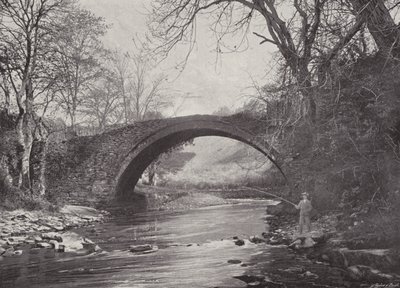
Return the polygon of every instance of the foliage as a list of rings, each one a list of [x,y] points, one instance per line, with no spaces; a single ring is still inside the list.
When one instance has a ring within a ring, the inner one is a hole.
[[[182,151],[184,147],[193,143],[193,139],[189,141],[181,144],[171,148],[167,151],[159,155],[146,169],[143,174],[143,176],[147,177],[147,181],[145,180],[144,182],[149,185],[161,185],[165,184],[163,179],[165,175],[169,173],[174,174],[178,172],[184,167],[185,163],[191,160],[196,154]],[[157,178],[159,183],[156,183],[156,178]]]

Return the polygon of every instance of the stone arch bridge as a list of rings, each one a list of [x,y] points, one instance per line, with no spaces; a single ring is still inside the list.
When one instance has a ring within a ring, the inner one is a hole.
[[[65,193],[69,199],[80,203],[93,202],[115,198],[124,198],[127,194],[131,193],[146,167],[160,154],[172,147],[193,138],[204,136],[218,136],[230,138],[246,143],[261,152],[280,168],[281,158],[277,151],[263,139],[257,136],[261,131],[265,132],[266,125],[258,120],[241,114],[223,117],[207,115],[198,115],[145,121],[130,125],[93,136],[77,137],[61,143],[51,143],[47,148],[45,166],[46,188],[54,193]]]

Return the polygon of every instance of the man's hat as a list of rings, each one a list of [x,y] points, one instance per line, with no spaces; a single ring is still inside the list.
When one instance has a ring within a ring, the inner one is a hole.
[[[300,195],[304,195],[308,197],[310,195],[306,192],[304,192]]]

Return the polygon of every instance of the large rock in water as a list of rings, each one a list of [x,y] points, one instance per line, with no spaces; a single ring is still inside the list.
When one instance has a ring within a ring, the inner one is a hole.
[[[310,237],[299,237],[293,242],[289,245],[289,249],[290,248],[298,250],[301,249],[310,248],[314,247],[316,244],[316,242]]]
[[[88,253],[92,253],[101,251],[101,248],[92,241],[91,240],[87,238],[83,238],[82,243],[83,249],[85,249]]]
[[[340,249],[330,249],[323,251],[321,256],[322,260],[327,261],[334,266],[341,267],[345,268],[351,266],[367,265],[373,268],[386,272],[398,271],[400,264],[400,260],[392,251],[387,249],[355,250],[350,250],[346,248],[342,248]]]
[[[159,247],[148,244],[145,244],[141,245],[132,245],[129,247],[129,251],[135,253],[150,253],[155,252],[159,249],[157,248]]]
[[[266,210],[267,214],[277,216],[281,216],[294,215],[298,214],[298,211],[294,206],[284,202],[279,202],[278,204],[272,205],[268,205]]]
[[[364,280],[365,281],[383,283],[387,283],[393,281],[394,277],[391,275],[383,273],[380,271],[364,265],[354,265],[356,266],[351,266],[347,268],[348,276],[351,280],[360,281]]]

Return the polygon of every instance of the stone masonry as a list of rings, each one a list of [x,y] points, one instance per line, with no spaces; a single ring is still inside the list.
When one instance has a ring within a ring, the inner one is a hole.
[[[160,154],[172,147],[193,138],[203,136],[218,136],[231,138],[248,144],[256,149],[278,165],[282,162],[278,152],[268,144],[265,139],[261,139],[255,135],[260,135],[260,129],[265,130],[265,126],[260,121],[241,114],[223,117],[207,115],[199,115],[146,121],[140,122],[94,136],[78,137],[59,143],[52,143],[48,144],[45,166],[46,188],[53,195],[62,195],[70,201],[83,204],[92,204],[102,200],[123,199],[128,193],[132,193],[137,182],[148,165]]]

